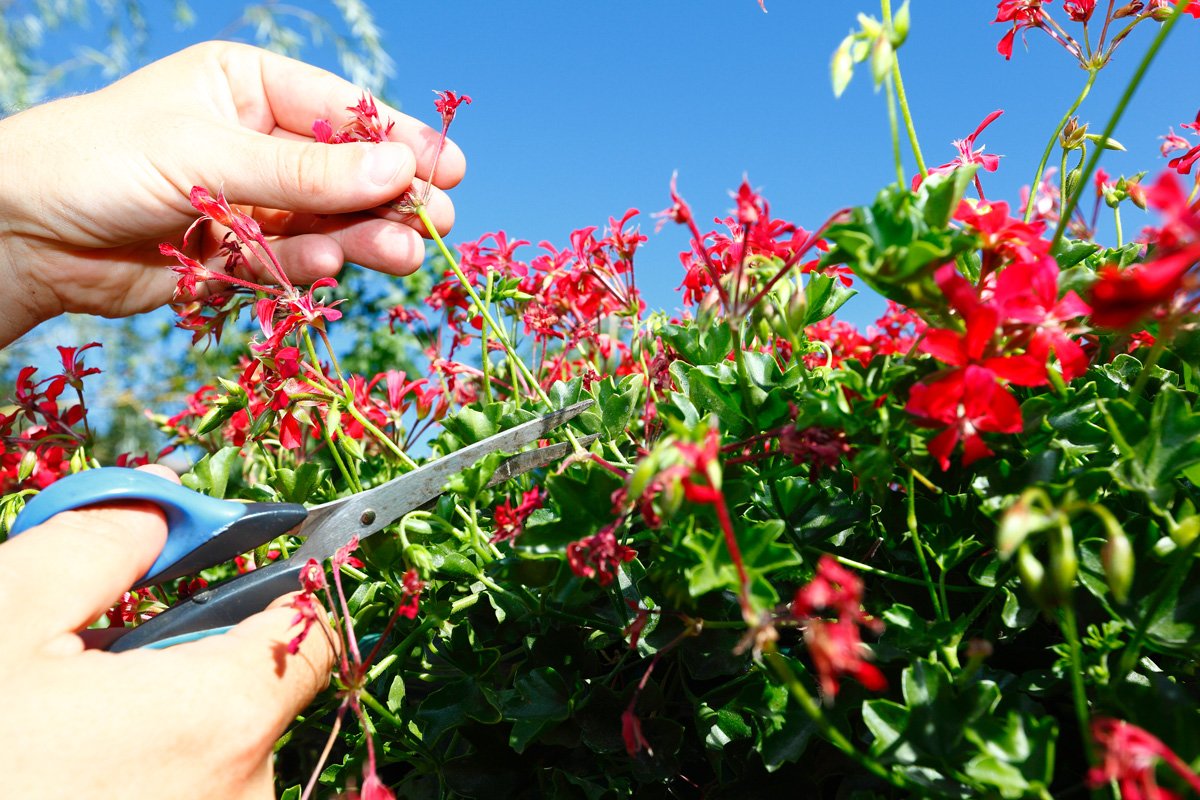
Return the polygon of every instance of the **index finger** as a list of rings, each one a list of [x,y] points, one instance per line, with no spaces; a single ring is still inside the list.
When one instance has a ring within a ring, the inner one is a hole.
[[[275,53],[247,46],[230,45],[221,59],[239,114],[256,118],[268,113],[279,128],[311,138],[313,123],[319,119],[329,120],[335,128],[348,118],[347,108],[356,105],[363,96],[363,90],[327,71]],[[433,167],[441,132],[376,100],[381,120],[395,123],[388,135],[389,140],[408,144],[417,155],[417,176],[427,180]],[[440,189],[452,188],[462,180],[466,165],[464,153],[448,139],[439,160],[433,182]],[[260,75],[261,82],[247,81],[245,75]]]

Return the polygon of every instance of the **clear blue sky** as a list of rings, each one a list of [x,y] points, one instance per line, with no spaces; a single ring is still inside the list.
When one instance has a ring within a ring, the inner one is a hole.
[[[452,89],[472,95],[475,103],[461,112],[452,134],[469,156],[468,178],[454,194],[459,220],[451,239],[460,240],[503,228],[517,237],[565,244],[569,231],[636,207],[647,215],[641,226],[652,236],[639,261],[639,283],[652,307],[674,308],[680,273],[676,254],[685,244],[681,231],[668,228],[656,237],[647,214],[667,206],[669,176],[678,169],[680,189],[702,218],[724,214],[743,174],[764,191],[775,214],[811,228],[840,206],[867,202],[893,175],[884,96],[873,92],[867,71],[861,69],[843,98],[833,99],[828,72],[829,57],[860,11],[879,15],[878,3],[769,0],[764,15],[754,0],[608,0],[604,3],[456,0],[417,3],[371,2],[398,68],[387,93],[409,113],[434,121],[431,89]],[[1001,107],[1007,113],[980,138],[988,152],[1004,155],[999,172],[984,179],[990,198],[1015,200],[1021,184],[1028,183],[1048,135],[1085,80],[1085,73],[1043,33],[1033,31],[1007,64],[994,50],[1004,27],[990,24],[996,5],[978,0],[913,0],[911,36],[900,55],[920,140],[930,165],[950,160],[952,140],[969,134],[985,115]],[[1157,136],[1195,116],[1200,100],[1194,84],[1200,22],[1184,18],[1116,134],[1131,152],[1107,156],[1103,165],[1111,172],[1161,168]],[[150,3],[157,35],[147,56],[155,57],[223,30],[244,4],[222,0],[195,4],[200,20],[184,32],[173,31],[164,3]],[[1137,30],[1102,75],[1081,113],[1098,133],[1155,29],[1148,23]],[[878,308],[877,302],[854,303],[846,316],[861,323]],[[336,70],[334,54],[328,49],[307,51],[308,60]],[[300,0],[292,5],[326,9],[327,2]],[[1125,220],[1127,231],[1141,227],[1137,217]]]

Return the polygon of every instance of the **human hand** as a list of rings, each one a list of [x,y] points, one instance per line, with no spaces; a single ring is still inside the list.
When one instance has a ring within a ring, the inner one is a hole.
[[[338,125],[362,94],[354,85],[320,69],[248,45],[214,42],[191,47],[146,67],[97,92],[47,103],[0,121],[0,274],[11,302],[0,320],[0,347],[41,322],[68,310],[118,318],[157,307],[171,299],[177,277],[157,248],[161,242],[177,242],[197,214],[188,200],[193,184],[220,191],[261,222],[275,252],[295,282],[304,284],[335,274],[346,260],[402,276],[418,268],[425,254],[417,220],[380,208],[429,176],[440,132],[380,104],[380,116],[395,121],[387,143],[325,145],[313,141],[311,124],[322,117]],[[459,148],[448,142],[434,177],[434,187],[451,188],[461,180],[466,162]],[[448,232],[455,212],[447,196],[435,188],[427,204],[438,234]],[[213,231],[204,253],[212,255],[223,231]]]
[[[286,652],[295,611],[278,603],[238,625],[228,633],[164,649],[113,653],[84,648],[113,631],[80,631],[151,567],[166,541],[167,527],[162,512],[150,503],[129,502],[64,513],[0,546],[0,728],[8,733],[0,753],[0,797],[77,798],[274,798],[271,758],[274,741],[327,682],[333,659],[330,638],[312,631],[294,656]],[[172,475],[161,467],[147,467],[167,477]]]

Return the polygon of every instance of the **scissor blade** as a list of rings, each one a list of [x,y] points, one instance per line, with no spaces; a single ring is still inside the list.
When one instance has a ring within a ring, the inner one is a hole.
[[[409,512],[436,498],[450,478],[494,452],[513,452],[544,437],[550,432],[578,415],[592,405],[592,400],[586,400],[506,430],[454,452],[375,488],[313,508],[297,533],[308,538],[293,557],[303,562],[312,557],[320,561],[330,557],[355,535],[362,539],[377,532]],[[515,475],[549,463],[532,460],[529,465],[510,474]]]

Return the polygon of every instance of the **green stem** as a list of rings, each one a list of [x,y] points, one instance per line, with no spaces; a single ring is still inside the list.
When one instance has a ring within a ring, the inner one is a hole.
[[[353,418],[378,440],[386,446],[410,469],[415,469],[417,464],[402,448],[375,425],[361,412],[353,402],[347,403],[347,409]]]
[[[1090,716],[1084,681],[1084,673],[1081,644],[1078,635],[1077,622],[1073,606],[1069,600],[1061,607],[1060,627],[1068,644],[1071,664],[1070,677],[1072,688],[1073,704],[1085,754],[1089,764],[1094,764],[1094,755],[1090,732]]]
[[[1033,214],[1042,177],[1047,163],[1060,134],[1088,95],[1099,73],[1099,69],[1093,69],[1089,71],[1087,80],[1080,93],[1064,115],[1050,137],[1038,166],[1030,189],[1030,193],[1024,215],[1024,221],[1028,223]],[[1065,181],[1065,173],[1060,177]]]
[[[908,501],[907,516],[907,525],[914,544],[919,565],[934,608],[936,618],[940,621],[945,621],[944,610],[941,603],[927,562],[923,544],[919,534],[918,526],[915,509],[915,490],[913,474],[910,470],[907,488]]]
[[[485,402],[489,404],[493,403],[493,397],[490,376],[490,366],[489,343],[490,329],[485,327],[481,334],[481,368],[483,375],[483,392]],[[495,272],[488,269],[484,300],[486,306],[491,306]]]
[[[844,734],[829,721],[817,702],[797,676],[785,657],[775,650],[763,652],[763,659],[775,674],[784,684],[792,698],[799,704],[804,712],[816,725],[823,737],[849,758],[873,775],[901,790],[916,791],[918,787],[912,784],[903,775],[888,768],[875,759],[859,751]]]
[[[360,699],[369,707],[390,723],[396,729],[407,733],[408,729],[404,722],[392,713],[368,692],[361,688],[357,690]]]
[[[1190,570],[1197,548],[1200,544],[1200,536],[1196,536],[1185,548],[1173,554],[1173,559],[1165,579],[1160,583],[1154,595],[1146,607],[1146,611],[1140,617],[1130,642],[1123,649],[1118,672],[1112,684],[1117,685],[1123,682],[1136,665],[1151,624],[1171,597],[1176,593]]]
[[[1118,103],[1102,134],[1100,141],[1107,142],[1112,139],[1117,125],[1133,96],[1139,87],[1150,65],[1182,14],[1183,4],[1176,6],[1172,14],[1162,25],[1136,70],[1130,82]],[[1054,251],[1062,239],[1082,192],[1082,190],[1066,201],[1051,243],[1051,251]],[[1086,186],[1105,148],[1097,145],[1085,166],[1079,182],[1079,187]]]
[[[918,170],[923,179],[928,176],[928,172],[919,143],[901,73],[898,51],[893,53],[893,60],[891,73],[909,141]],[[891,0],[881,0],[883,19],[886,27],[890,30],[892,26]]]
[[[1115,230],[1117,239],[1116,243],[1118,248],[1123,247],[1123,237],[1121,215],[1119,205],[1113,208],[1114,214]]]
[[[903,164],[899,132],[895,106],[896,104],[893,82],[890,75],[885,83],[888,116],[892,142],[893,156],[897,177],[897,185],[902,188],[905,186],[905,175]]]
[[[453,255],[432,223],[424,206],[419,204],[416,208],[416,213],[463,287],[477,307],[485,323],[492,331],[510,359],[545,405],[552,408],[553,404],[540,384],[517,354],[504,328],[496,322],[491,313],[462,271]],[[578,454],[586,452],[570,429],[564,429],[565,435]]]
[[[810,546],[803,548],[820,555],[827,555],[842,565],[858,571],[873,575],[896,582],[918,586],[926,586],[926,581],[890,572],[849,558],[824,551],[819,548]],[[972,593],[989,591],[981,587],[944,586],[945,591]]]

